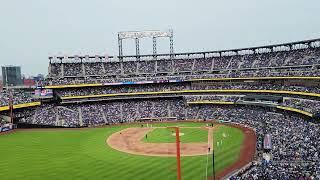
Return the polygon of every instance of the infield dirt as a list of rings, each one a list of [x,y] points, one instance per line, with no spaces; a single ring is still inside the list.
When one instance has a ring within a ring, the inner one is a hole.
[[[107,140],[107,144],[114,149],[124,152],[132,154],[140,155],[153,156],[176,156],[176,143],[145,143],[140,140],[145,137],[145,135],[156,128],[128,128],[121,131],[115,133],[110,136]],[[181,143],[180,148],[181,156],[187,156],[206,155],[208,152],[208,143],[200,142],[202,143],[198,143]],[[208,130],[208,139],[212,141],[212,130]],[[198,128],[200,127],[191,127],[193,128]],[[213,128],[206,128],[207,130]],[[209,148],[211,144],[213,144],[209,143]]]

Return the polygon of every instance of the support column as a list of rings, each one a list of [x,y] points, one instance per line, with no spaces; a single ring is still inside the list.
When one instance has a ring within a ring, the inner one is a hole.
[[[119,57],[121,60],[123,55],[122,42],[122,38],[121,40],[118,33],[118,43],[119,53]]]
[[[136,54],[138,61],[140,58],[139,55],[140,57],[139,43],[139,38],[135,38],[136,50]]]
[[[158,66],[158,62],[159,61],[155,60],[155,74],[158,74],[158,69],[157,71]]]
[[[154,54],[153,59],[156,60],[157,59],[157,55],[156,57],[157,51],[157,42],[156,37],[153,37],[153,56]]]
[[[173,43],[174,45],[173,38],[173,32],[174,31],[170,30],[170,53],[173,57],[174,51],[173,45],[174,47]]]

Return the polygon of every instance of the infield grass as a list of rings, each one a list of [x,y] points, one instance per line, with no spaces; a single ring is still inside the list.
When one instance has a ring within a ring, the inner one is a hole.
[[[149,143],[173,143],[176,141],[175,130],[166,128],[157,128],[147,134],[147,138],[142,138],[143,141]],[[181,127],[183,128],[179,128],[179,132],[184,134],[180,136],[180,140],[182,143],[201,142],[207,142],[208,136],[208,130],[200,128],[185,128]]]
[[[9,179],[15,180],[20,179],[29,180],[57,180],[86,179],[103,180],[108,179],[115,180],[128,179],[132,180],[136,179],[140,180],[147,179],[176,179],[176,163],[175,158],[169,157],[154,157],[133,155],[117,151],[109,147],[106,143],[106,138],[113,133],[125,128],[132,127],[138,125],[126,125],[124,126],[116,126],[105,128],[96,128],[77,130],[49,130],[19,131],[5,135],[0,135],[0,168],[2,180]],[[182,157],[182,171],[183,179],[205,179],[206,156],[196,156],[192,157]],[[241,144],[232,139],[239,140],[237,132],[233,135],[230,129],[230,140],[226,140],[224,144],[217,149],[217,154],[221,154],[225,153],[224,158],[216,157],[216,170],[218,171],[226,167],[237,155],[234,149]],[[196,123],[178,123],[174,125],[187,126],[200,126],[204,124]],[[155,126],[172,126],[172,123],[168,124],[156,124]],[[222,137],[217,132],[217,140]],[[223,152],[225,151],[230,151],[233,153]]]

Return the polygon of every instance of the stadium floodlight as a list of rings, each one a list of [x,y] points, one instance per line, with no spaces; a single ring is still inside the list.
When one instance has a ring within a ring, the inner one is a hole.
[[[122,59],[123,55],[122,41],[125,39],[133,39],[135,40],[136,48],[136,55],[138,60],[140,55],[140,50],[139,45],[140,47],[140,43],[139,39],[144,38],[152,38],[153,46],[153,55],[156,55],[154,56],[156,59],[157,49],[157,38],[161,37],[165,37],[169,38],[170,42],[170,54],[172,54],[174,53],[173,42],[173,33],[172,29],[170,29],[166,31],[153,30],[141,31],[130,31],[118,32],[118,39],[119,55],[119,59]]]
[[[119,38],[122,39],[131,39],[147,37],[170,37],[172,34],[172,30],[164,31],[152,30],[148,30],[150,31],[133,31],[119,32]]]

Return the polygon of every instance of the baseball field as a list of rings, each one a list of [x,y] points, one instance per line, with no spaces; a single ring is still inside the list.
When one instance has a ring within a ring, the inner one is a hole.
[[[174,131],[167,126],[178,126],[180,129],[182,179],[204,179],[213,175],[212,149],[214,149],[215,171],[220,178],[249,162],[254,151],[255,138],[252,132],[244,128],[219,124],[214,124],[212,128],[205,123],[185,122],[176,123],[146,124],[142,127],[138,124],[105,127],[101,128],[66,129],[55,129],[17,130],[12,133],[0,135],[0,165],[1,179],[55,179],[168,179],[176,179],[176,162],[174,144],[175,140]],[[210,152],[206,149],[210,146]]]

